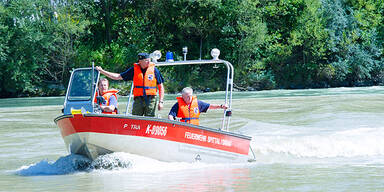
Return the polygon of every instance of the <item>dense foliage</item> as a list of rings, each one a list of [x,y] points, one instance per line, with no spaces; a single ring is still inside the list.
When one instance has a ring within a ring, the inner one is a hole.
[[[235,88],[242,90],[254,90],[282,88],[311,88],[349,86],[381,85],[384,81],[384,61],[383,57],[384,33],[384,0],[215,0],[42,0],[0,0],[0,97],[59,95],[64,93],[71,69],[81,67],[90,66],[92,61],[110,71],[121,72],[137,60],[137,53],[160,50],[164,56],[167,51],[173,51],[177,60],[182,59],[181,47],[188,46],[188,59],[210,59],[210,49],[217,47],[221,50],[220,58],[230,61],[235,67]],[[177,92],[184,86],[191,86],[199,90],[218,90],[223,88],[225,75],[223,67],[197,66],[164,67],[160,69],[166,80],[166,92]],[[127,84],[113,84],[121,89]]]

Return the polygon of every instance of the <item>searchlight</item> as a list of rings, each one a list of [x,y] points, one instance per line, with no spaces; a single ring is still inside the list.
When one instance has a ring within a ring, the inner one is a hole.
[[[215,48],[211,50],[211,55],[213,58],[213,60],[219,60],[219,58],[218,58],[220,54],[220,50],[216,48]]]
[[[158,50],[157,50],[155,51],[154,52],[150,54],[150,59],[151,57],[153,61],[156,62],[158,62],[156,61],[160,59],[162,55],[160,51]]]

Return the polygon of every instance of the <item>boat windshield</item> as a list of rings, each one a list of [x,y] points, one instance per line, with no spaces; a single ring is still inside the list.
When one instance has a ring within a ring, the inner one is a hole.
[[[87,101],[91,99],[92,86],[92,69],[81,69],[73,72],[69,87],[70,87],[68,95],[68,100],[77,101]],[[97,82],[98,75],[98,71],[96,69],[94,72],[94,80],[93,82]]]

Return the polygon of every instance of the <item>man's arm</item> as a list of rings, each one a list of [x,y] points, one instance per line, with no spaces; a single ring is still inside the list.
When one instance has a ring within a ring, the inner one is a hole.
[[[106,76],[111,79],[116,80],[123,80],[123,79],[119,73],[110,72],[103,70],[100,66],[96,66],[96,69],[102,74]]]
[[[163,109],[164,95],[164,87],[163,83],[159,84],[158,83],[159,95],[159,99],[158,110],[161,111],[159,110]]]
[[[101,111],[108,112],[113,112],[115,110],[115,106],[113,105],[109,105],[111,106],[101,106],[99,107],[103,110]]]
[[[226,109],[229,107],[225,104],[220,104],[222,105],[214,104],[210,104],[209,109]]]
[[[117,103],[117,98],[115,96],[111,96],[109,100],[109,106],[101,105],[100,108],[105,112],[112,112],[116,109]]]
[[[178,103],[175,103],[172,107],[169,113],[168,118],[168,119],[173,120],[175,120],[176,115],[177,117],[178,107]]]

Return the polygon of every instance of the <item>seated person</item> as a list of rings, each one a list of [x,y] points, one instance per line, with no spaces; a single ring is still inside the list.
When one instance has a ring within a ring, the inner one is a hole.
[[[114,89],[108,89],[109,85],[109,83],[107,79],[105,78],[101,78],[98,83],[98,90],[96,100],[98,101],[95,101],[99,104],[102,111],[102,113],[111,114],[117,114],[118,112],[117,108],[118,106],[116,93],[118,93],[118,90]]]
[[[173,105],[168,116],[168,119],[173,120],[175,120],[175,117],[180,118],[181,118],[181,121],[189,123],[196,125],[199,125],[199,116],[201,112],[205,112],[209,109],[228,109],[227,105],[221,105],[205,103],[205,102],[199,100],[198,101],[196,96],[193,96],[193,92],[192,88],[188,87],[185,87],[182,91],[182,95],[181,97],[177,97],[178,102]]]

